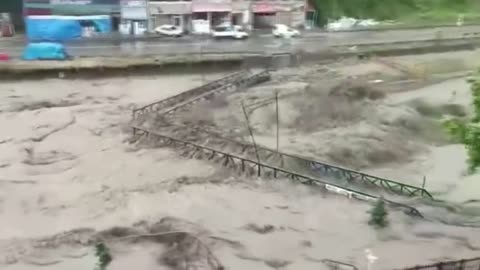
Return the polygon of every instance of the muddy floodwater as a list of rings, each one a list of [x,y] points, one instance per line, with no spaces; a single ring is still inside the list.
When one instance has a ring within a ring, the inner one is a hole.
[[[0,268],[8,270],[53,269],[93,269],[96,263],[93,245],[102,239],[107,243],[114,259],[108,269],[182,269],[183,263],[195,264],[198,269],[209,269],[211,261],[218,261],[229,269],[328,269],[321,259],[334,259],[366,268],[365,250],[370,249],[378,258],[373,268],[389,269],[478,256],[480,248],[480,228],[445,224],[438,221],[446,209],[407,200],[431,218],[415,219],[393,209],[389,212],[389,227],[378,232],[368,225],[370,204],[279,179],[274,181],[236,175],[208,161],[183,158],[170,147],[153,148],[129,142],[131,110],[137,106],[171,96],[226,74],[210,74],[206,77],[198,75],[178,75],[80,80],[56,79],[0,83],[0,260]],[[342,103],[327,108],[323,94],[310,94],[336,86],[321,83],[326,70],[316,66],[302,69],[273,72],[274,80],[249,92],[235,93],[212,106],[200,107],[178,114],[192,121],[199,118],[230,134],[249,140],[235,102],[247,96],[269,96],[276,91],[281,93],[282,147],[285,151],[360,169],[373,174],[417,185],[426,177],[426,186],[436,197],[465,211],[452,217],[452,221],[475,221],[477,210],[475,202],[480,196],[479,175],[466,175],[466,155],[463,146],[450,143],[446,137],[409,130],[404,137],[395,137],[393,132],[400,132],[397,119],[412,119],[420,114],[431,131],[444,114],[425,115],[418,105],[427,103],[436,108],[443,104],[458,104],[468,115],[470,99],[466,78],[455,78],[408,91],[384,92],[376,98],[356,100],[351,107],[344,99],[331,99]],[[275,127],[270,123],[273,106],[252,113],[252,122],[260,145],[276,148]],[[363,77],[362,69],[374,77],[383,71],[383,81],[406,75],[379,65],[361,63],[356,71],[353,64],[345,65],[349,72]],[[298,109],[299,104],[324,104],[323,108],[308,113],[322,113],[304,122],[307,111]],[[178,231],[183,237],[145,236],[132,239],[128,235],[150,235],[167,231]],[[183,244],[188,255],[171,252],[171,243]],[[397,154],[386,151],[396,140],[404,140]],[[329,70],[342,81],[342,67],[330,65]],[[346,156],[335,147],[349,148],[352,154]],[[380,152],[386,156],[382,159],[372,158]],[[311,103],[301,102],[303,97],[311,97]],[[358,114],[359,118],[350,118],[352,112]]]

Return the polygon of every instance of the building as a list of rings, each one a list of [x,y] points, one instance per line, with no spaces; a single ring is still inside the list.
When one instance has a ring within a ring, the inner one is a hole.
[[[120,0],[23,0],[24,6],[23,5],[24,16],[39,15],[65,15],[69,16],[92,15],[108,15],[112,17],[112,22],[113,30],[117,30],[120,22]]]
[[[150,30],[164,24],[169,24],[178,26],[182,28],[186,31],[198,34],[208,34],[216,25],[239,25],[249,30],[266,28],[271,29],[274,24],[285,24],[294,27],[310,27],[314,12],[312,6],[306,4],[310,0],[193,0],[189,1],[183,0],[149,0],[148,6],[149,22]],[[308,13],[310,21],[305,20]]]
[[[119,4],[120,0],[24,0],[24,15],[67,15],[71,16],[78,15],[120,15],[120,6]]]
[[[293,27],[305,27],[306,7],[306,0],[258,0],[252,2],[251,9],[253,16],[253,29],[271,28],[275,24],[284,24]]]
[[[149,25],[151,29],[153,29],[159,26],[164,24],[168,24],[175,25],[180,27],[186,31],[190,33],[192,24],[191,22],[192,16],[192,1],[174,1],[154,0],[150,0],[148,6],[149,16]]]
[[[232,17],[232,0],[192,0],[192,29],[194,33],[204,34],[205,33],[209,33],[214,26],[225,24],[230,24]]]
[[[148,23],[148,4],[147,0],[121,0],[120,5],[120,16],[121,20],[119,30],[122,34],[131,35],[142,35],[149,30]]]
[[[242,25],[246,27],[250,25],[250,1],[244,0],[193,0],[189,1],[161,0],[150,0],[148,4],[149,22],[151,30],[163,24],[169,24],[178,26],[182,28],[186,31],[198,34],[208,34],[214,26],[224,24]]]
[[[201,33],[210,31],[214,27],[218,25],[237,25],[242,26],[247,29],[251,29],[251,13],[250,9],[251,3],[249,0],[193,0],[192,5],[192,21],[194,32]]]
[[[50,0],[23,0],[23,16],[40,15],[51,15],[51,11]]]

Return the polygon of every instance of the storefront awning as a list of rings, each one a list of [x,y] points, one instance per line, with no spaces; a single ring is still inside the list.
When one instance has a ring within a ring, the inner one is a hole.
[[[270,3],[266,2],[261,2],[259,3],[253,3],[252,5],[252,9],[253,13],[275,13],[276,11],[276,10],[275,6]]]
[[[232,12],[232,6],[228,3],[203,3],[193,2],[192,5],[192,12],[197,12],[195,13],[202,12]]]

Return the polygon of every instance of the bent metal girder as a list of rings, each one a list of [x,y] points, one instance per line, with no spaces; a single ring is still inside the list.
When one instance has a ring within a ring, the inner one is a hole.
[[[189,158],[195,158],[219,161],[223,166],[240,171],[244,173],[254,174],[259,177],[270,178],[285,178],[300,182],[300,183],[322,187],[327,191],[343,195],[360,200],[367,201],[374,201],[380,199],[379,197],[340,186],[325,182],[321,180],[297,173],[281,168],[261,163],[257,161],[223,152],[212,148],[181,140],[144,128],[133,126],[134,135],[136,139],[144,138],[157,144],[166,145],[176,148],[184,148],[183,155]],[[423,218],[422,214],[416,209],[407,205],[383,199],[389,206],[404,210],[407,215]]]
[[[132,115],[135,122],[142,116],[149,113],[157,112],[165,108],[171,107],[177,104],[198,96],[228,84],[249,76],[251,72],[245,71],[234,73],[227,76],[200,86],[189,90],[168,98],[153,102],[139,108],[134,109]]]
[[[235,73],[163,100],[157,101],[142,107],[133,110],[133,123],[137,125],[141,122],[141,118],[152,113],[159,115],[171,115],[177,110],[196,103],[213,95],[241,87],[248,87],[269,80],[270,76],[268,69],[257,73],[253,73],[249,71],[243,71]],[[331,176],[337,178],[342,178],[348,181],[382,188],[393,193],[408,196],[420,196],[426,198],[433,199],[432,195],[424,188],[414,186],[370,175],[357,171],[329,164],[290,154],[278,152],[268,148],[256,146],[258,150],[268,152],[270,156],[275,154],[284,157],[293,158],[309,164],[312,171],[322,176]],[[254,146],[248,143],[236,141],[224,138],[228,142],[240,145],[244,148],[242,152],[254,150]],[[179,126],[180,128],[192,130],[196,132],[206,132],[219,138],[223,135],[210,131],[206,131],[189,126]],[[174,125],[169,123],[170,127]]]
[[[415,196],[419,196],[430,199],[433,199],[432,195],[426,190],[422,188],[374,176],[357,171],[320,162],[312,160],[307,158],[280,152],[264,147],[257,145],[257,151],[259,151],[261,155],[268,158],[274,156],[280,157],[281,160],[285,160],[285,158],[294,159],[309,165],[310,169],[318,176],[332,177],[338,179],[343,179],[350,183],[372,187],[382,188],[395,194],[412,197]],[[249,143],[224,137],[223,134],[209,130],[205,130],[199,127],[176,124],[168,124],[173,129],[173,133],[183,130],[189,130],[190,132],[198,135],[203,134],[210,136],[214,138],[223,140],[235,148],[240,149],[235,153],[244,155],[249,154],[253,155],[255,149],[253,145]]]

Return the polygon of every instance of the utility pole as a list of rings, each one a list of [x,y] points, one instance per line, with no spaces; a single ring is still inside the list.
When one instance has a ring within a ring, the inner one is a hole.
[[[243,101],[241,103],[242,108],[246,121],[249,133],[254,147],[256,158],[259,165],[260,163],[260,158],[258,152],[258,151],[254,137],[253,132],[250,125],[248,115],[245,108]]]
[[[276,109],[276,148],[278,154],[279,152],[279,118],[279,114],[278,97],[278,89],[275,93]]]
[[[200,58],[199,67],[203,65],[203,46],[200,46]],[[201,69],[202,83],[202,84],[206,84],[206,77],[204,69]]]

